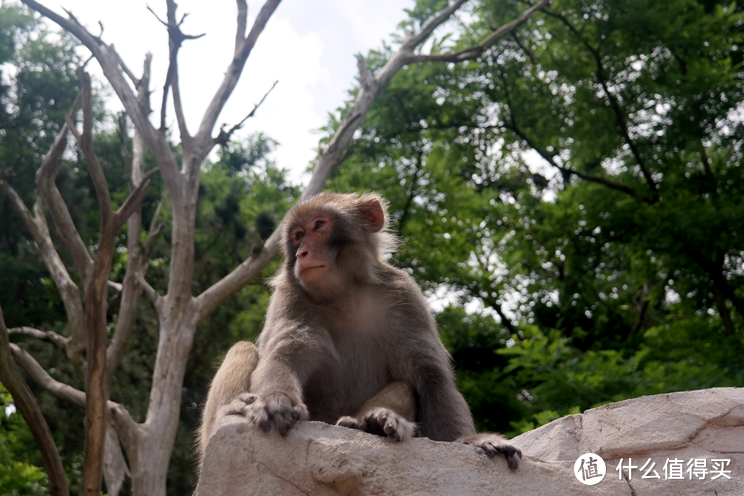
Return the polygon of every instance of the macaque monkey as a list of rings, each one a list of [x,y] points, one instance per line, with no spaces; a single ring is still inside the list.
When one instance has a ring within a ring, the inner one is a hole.
[[[438,441],[458,441],[478,446],[490,457],[503,453],[510,468],[516,469],[521,452],[496,433],[476,433],[469,407],[456,388],[450,357],[438,336],[435,321],[418,286],[408,274],[387,264],[383,257],[395,247],[395,238],[387,232],[386,202],[376,194],[348,195],[322,193],[297,205],[287,215],[283,227],[284,266],[273,281],[274,288],[264,326],[256,345],[242,341],[231,348],[212,382],[204,412],[199,442],[200,455],[219,419],[227,415],[242,415],[266,431],[274,429],[284,437],[298,420],[316,420],[357,429],[405,442],[416,433]]]

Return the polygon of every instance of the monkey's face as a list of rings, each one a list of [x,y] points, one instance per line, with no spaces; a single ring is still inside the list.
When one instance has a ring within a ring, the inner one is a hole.
[[[295,251],[294,276],[307,291],[319,296],[328,296],[329,291],[343,288],[343,274],[338,270],[337,263],[339,248],[337,243],[333,242],[333,236],[337,226],[335,217],[330,213],[320,211],[306,217],[295,224],[289,232],[289,236],[292,247]]]

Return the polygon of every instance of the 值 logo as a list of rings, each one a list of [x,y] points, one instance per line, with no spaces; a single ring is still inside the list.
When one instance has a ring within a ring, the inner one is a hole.
[[[574,472],[577,478],[582,484],[589,485],[594,485],[600,482],[604,477],[606,473],[606,466],[604,460],[596,454],[591,453],[587,453],[580,456],[576,461],[574,467]]]

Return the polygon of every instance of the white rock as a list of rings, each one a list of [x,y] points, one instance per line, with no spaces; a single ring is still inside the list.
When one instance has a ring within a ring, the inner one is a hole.
[[[436,442],[423,438],[401,443],[357,431],[316,422],[300,422],[285,439],[274,432],[264,433],[239,417],[226,417],[208,444],[196,494],[200,496],[229,495],[503,495],[662,495],[744,495],[744,388],[718,388],[706,390],[649,396],[611,404],[557,420],[511,440],[525,455],[516,471],[509,470],[503,457],[491,459],[475,447],[454,443]],[[595,486],[585,486],[578,481],[573,472],[574,463],[579,456],[589,452],[602,456],[608,470],[603,480]],[[727,474],[712,480],[710,471],[703,480],[688,479],[687,464],[689,459],[704,459],[709,472],[715,459],[728,459]],[[665,480],[664,463],[668,460],[682,460],[684,480]],[[616,468],[621,458],[625,467],[631,459],[632,471],[624,468],[622,480]],[[660,479],[641,478],[653,463],[653,469],[647,475],[659,474]],[[640,469],[650,459],[647,470]]]

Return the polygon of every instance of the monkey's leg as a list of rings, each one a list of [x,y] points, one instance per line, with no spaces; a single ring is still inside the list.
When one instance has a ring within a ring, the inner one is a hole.
[[[398,381],[388,385],[382,391],[366,402],[354,416],[345,416],[340,418],[336,424],[341,426],[353,428],[377,435],[387,436],[400,441],[407,440],[414,436],[416,429],[415,419],[416,415],[416,399],[414,386],[405,381]]]
[[[242,398],[249,389],[251,375],[258,362],[258,351],[254,343],[243,341],[235,344],[229,351],[211,383],[205,407],[203,411],[202,422],[198,435],[197,444],[197,451],[201,459],[214,428],[222,417],[229,414],[240,405],[250,403],[250,398]]]

